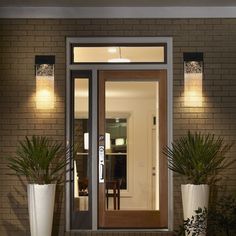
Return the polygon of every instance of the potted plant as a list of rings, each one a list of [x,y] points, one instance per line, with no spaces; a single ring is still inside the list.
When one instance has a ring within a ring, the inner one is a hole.
[[[208,209],[209,189],[209,185],[217,181],[217,175],[231,164],[235,160],[229,160],[226,156],[233,144],[225,144],[224,139],[211,134],[207,134],[205,135],[199,132],[192,133],[188,131],[187,135],[173,142],[171,147],[165,147],[163,152],[168,160],[168,168],[173,171],[187,178],[188,184],[181,185],[184,220],[191,219],[199,208],[204,209]],[[188,235],[192,235],[191,231]]]
[[[62,144],[54,141],[50,141],[47,137],[37,136],[32,136],[31,138],[26,137],[24,141],[20,141],[16,151],[16,155],[8,158],[9,162],[8,167],[15,171],[15,174],[19,176],[25,176],[29,183],[27,186],[28,204],[31,236],[51,236],[52,227],[54,204],[56,183],[58,183],[62,180],[63,174],[63,170],[67,163],[67,153]]]

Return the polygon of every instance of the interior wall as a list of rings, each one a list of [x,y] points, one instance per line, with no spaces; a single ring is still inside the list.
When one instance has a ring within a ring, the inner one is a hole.
[[[65,70],[66,55],[65,40],[67,36],[87,37],[112,36],[116,37],[164,36],[173,37],[173,71],[174,75],[173,122],[174,139],[186,134],[187,130],[215,133],[224,137],[226,141],[236,141],[236,35],[236,19],[216,19],[93,19],[67,19],[0,19],[0,26],[0,112],[0,186],[0,235],[29,235],[29,229],[26,193],[25,185],[16,176],[7,176],[8,170],[6,156],[14,154],[18,140],[22,140],[25,135],[46,135],[63,142],[65,138]],[[55,74],[55,109],[42,111],[36,109],[34,98],[35,94],[34,55],[56,55]],[[190,108],[184,107],[183,93],[184,89],[183,72],[183,52],[204,52],[203,108]],[[57,200],[53,235],[63,235],[65,226],[64,211],[64,199],[59,196]],[[182,180],[174,174],[174,216],[175,228],[181,223],[182,214],[180,192],[180,184]],[[226,172],[224,176],[229,178],[226,183],[228,192],[236,192],[236,167],[234,163]],[[236,158],[236,145],[230,151],[230,158]]]
[[[127,191],[121,190],[121,210],[151,210],[152,204],[152,191],[151,187],[152,175],[152,154],[150,150],[151,142],[152,114],[155,114],[156,100],[151,98],[147,99],[143,98],[124,98],[107,98],[106,106],[107,118],[114,118],[118,117],[120,118],[127,117],[128,124],[127,129],[128,141],[128,155],[127,159],[128,165],[127,175],[128,181],[128,187]],[[86,104],[86,100],[82,98],[77,98],[75,101],[76,107],[74,111],[82,114],[86,112],[83,105]],[[109,207],[113,206],[110,200]]]
[[[141,99],[137,98],[133,99],[121,99],[109,98],[106,104],[106,107],[108,114],[111,113],[124,112],[129,114],[128,121],[128,160],[129,164],[128,169],[128,193],[121,195],[121,209],[132,210],[151,210],[152,197],[151,193],[151,188],[152,174],[151,170],[152,166],[152,158],[150,149],[151,143],[151,130],[152,114],[155,114],[155,99]]]

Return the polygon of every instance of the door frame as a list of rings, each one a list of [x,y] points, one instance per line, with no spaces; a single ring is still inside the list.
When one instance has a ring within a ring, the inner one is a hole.
[[[98,87],[97,78],[97,74],[99,70],[161,70],[163,69],[167,71],[167,129],[168,133],[167,144],[170,145],[173,139],[173,51],[173,43],[172,37],[96,37],[92,38],[82,37],[68,37],[66,40],[66,104],[65,108],[66,130],[66,140],[65,138],[66,145],[70,145],[71,135],[70,125],[71,121],[71,72],[77,70],[87,70],[92,72],[92,108],[94,116],[92,118],[92,126],[93,126],[91,155],[95,157],[98,155],[97,150],[97,115],[98,111],[97,100],[97,91]],[[166,43],[167,48],[166,63],[160,64],[146,63],[132,64],[76,64],[76,65],[71,62],[72,54],[72,44],[101,44],[118,45],[123,43],[132,44],[151,44]],[[97,158],[94,158],[91,166],[93,175],[92,182],[93,187],[92,192],[92,230],[98,230],[98,221],[97,212],[98,204],[97,191],[98,193],[97,184],[97,177],[98,173],[97,168]],[[70,183],[71,179],[70,172],[71,167],[68,165],[66,170],[66,191],[65,195],[66,203],[66,232],[71,230],[70,224],[71,220],[70,203],[70,192],[71,194]],[[168,170],[168,230],[173,230],[173,187],[172,172]]]

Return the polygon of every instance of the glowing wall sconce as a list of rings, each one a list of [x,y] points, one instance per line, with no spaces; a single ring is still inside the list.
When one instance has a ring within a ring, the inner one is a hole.
[[[202,90],[203,70],[203,53],[184,53],[184,102],[185,106],[190,107],[201,107],[203,98],[202,95]]]
[[[36,86],[36,108],[39,109],[50,109],[54,108],[54,74],[55,56],[35,56],[35,66]]]

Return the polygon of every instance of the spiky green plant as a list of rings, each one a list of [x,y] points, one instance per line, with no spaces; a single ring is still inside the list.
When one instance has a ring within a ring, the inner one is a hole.
[[[30,183],[41,184],[49,184],[59,182],[62,180],[64,166],[65,167],[68,162],[67,156],[68,152],[63,146],[62,143],[58,143],[54,141],[49,140],[49,138],[41,136],[32,136],[31,139],[26,136],[24,141],[20,141],[16,151],[16,155],[8,158],[9,163],[8,167],[15,171],[15,174],[21,176],[25,176]]]
[[[188,130],[188,134],[172,143],[172,147],[165,147],[163,153],[167,156],[168,162],[168,167],[173,171],[187,177],[188,181],[193,184],[210,184],[218,179],[215,177],[224,169],[230,165],[236,160],[231,160],[226,157],[226,155],[231,148],[234,143],[226,144],[225,143],[222,137],[216,137],[212,134],[207,134],[205,135],[199,132],[192,133]]]

